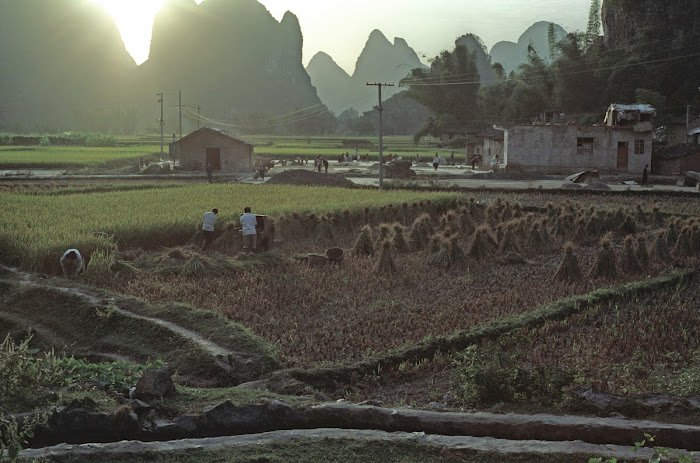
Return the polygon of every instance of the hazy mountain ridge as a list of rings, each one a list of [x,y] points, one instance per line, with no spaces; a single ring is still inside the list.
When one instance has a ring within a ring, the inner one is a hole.
[[[70,0],[35,0],[31,1],[0,0],[0,16],[13,20],[4,22],[0,32],[0,83],[0,127],[19,130],[58,129],[79,129],[109,131],[132,131],[145,125],[155,127],[158,114],[156,93],[165,93],[166,131],[175,132],[177,92],[183,91],[183,104],[200,105],[203,114],[218,119],[228,119],[237,114],[278,114],[321,103],[301,62],[303,38],[297,17],[288,12],[279,23],[257,0],[208,0],[199,5],[192,0],[167,0],[155,18],[149,59],[138,68],[126,49],[113,19],[98,3]]]
[[[149,58],[139,69],[143,95],[155,88],[171,94],[181,89],[189,102],[199,104],[206,108],[206,114],[225,119],[238,115],[255,112],[277,114],[291,109],[308,107],[321,102],[301,62],[303,38],[297,17],[288,11],[279,23],[263,5],[255,0],[209,0],[193,7],[194,0],[168,0],[154,20],[153,37]],[[186,34],[181,33],[180,24],[185,24]]]
[[[527,62],[528,50],[529,45],[533,47],[540,57],[547,59],[550,55],[550,51],[548,35],[549,22],[543,21],[535,23],[523,32],[519,38],[517,43],[506,41],[502,41],[494,44],[489,53],[492,63],[500,63],[503,67],[507,74],[516,69],[521,64]],[[566,36],[567,32],[564,28],[555,23],[555,37],[557,42]]]
[[[317,53],[309,62],[306,69],[322,100],[333,111],[338,114],[347,109],[353,108],[361,112],[371,109],[378,102],[377,87],[366,87],[367,82],[397,82],[408,74],[412,68],[425,67],[416,53],[403,38],[396,37],[392,44],[380,30],[373,30],[356,62],[354,71],[351,76],[339,67],[331,57],[323,52]],[[401,90],[397,87],[383,87],[382,99],[387,99]]]
[[[112,18],[99,4],[87,2],[44,0],[24,1],[0,0],[0,15],[4,20],[0,30],[0,88],[0,127],[54,127],[54,121],[71,119],[80,122],[95,118],[97,112],[104,113],[119,110],[136,64],[125,48],[118,30]]]

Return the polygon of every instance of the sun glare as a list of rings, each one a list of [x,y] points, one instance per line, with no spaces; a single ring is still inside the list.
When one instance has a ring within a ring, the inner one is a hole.
[[[112,15],[119,30],[127,50],[139,65],[148,58],[153,21],[157,12],[164,2],[164,0],[92,0],[101,4]]]

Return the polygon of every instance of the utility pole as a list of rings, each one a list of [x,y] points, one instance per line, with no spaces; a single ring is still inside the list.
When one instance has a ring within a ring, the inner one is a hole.
[[[156,95],[159,96],[160,110],[160,116],[159,120],[160,124],[160,137],[161,141],[160,146],[160,156],[162,161],[164,142],[164,127],[163,104],[164,100],[163,96],[163,92]]]
[[[382,103],[382,86],[394,86],[394,83],[371,83],[367,82],[366,85],[369,86],[378,86],[378,105],[376,108],[379,112],[379,189],[383,191],[383,149],[382,126],[382,114],[383,110]]]
[[[198,130],[200,127],[200,112],[201,106],[199,105],[197,105],[197,118]]]
[[[690,116],[689,118],[690,105],[687,105],[686,108],[686,138],[684,139],[684,143],[686,143],[689,141],[687,140],[689,129],[689,122]]]
[[[182,93],[183,92],[179,91],[179,102],[177,105],[173,105],[173,107],[177,107],[179,111],[179,130],[180,138],[182,138],[182,107],[183,109],[182,100]]]

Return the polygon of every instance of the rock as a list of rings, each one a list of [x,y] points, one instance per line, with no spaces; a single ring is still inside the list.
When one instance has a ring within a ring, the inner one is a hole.
[[[200,425],[200,421],[198,417],[190,415],[179,416],[175,421],[161,420],[154,420],[151,424],[150,429],[157,437],[157,439],[164,440],[172,440],[181,439],[198,435],[198,430]]]
[[[357,405],[365,406],[363,405],[372,406],[381,407],[382,403],[380,401],[374,400],[368,400],[361,402]]]
[[[143,398],[156,397],[160,398],[175,393],[176,391],[174,383],[172,379],[170,370],[166,367],[158,370],[154,370],[146,371],[137,382],[133,397],[138,398]]]
[[[279,428],[281,424],[286,428],[292,428],[299,425],[302,415],[283,400],[269,398],[264,400],[262,404],[249,404],[237,406],[228,401],[219,405],[205,408],[202,414],[202,426],[205,433],[210,436],[222,435],[245,434],[270,431]]]

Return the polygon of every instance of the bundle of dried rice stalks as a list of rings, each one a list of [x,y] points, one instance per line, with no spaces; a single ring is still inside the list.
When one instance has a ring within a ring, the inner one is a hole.
[[[582,275],[578,260],[578,258],[574,252],[574,246],[572,242],[566,242],[564,249],[564,254],[563,259],[554,276],[554,279],[569,282],[573,282],[575,283],[581,281]]]

